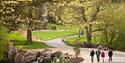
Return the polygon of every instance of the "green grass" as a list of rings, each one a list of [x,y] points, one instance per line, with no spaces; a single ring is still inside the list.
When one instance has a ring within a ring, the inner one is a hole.
[[[21,47],[27,49],[34,49],[47,48],[51,48],[51,47],[43,43],[38,43],[40,42],[33,41],[33,44],[23,45],[24,46],[20,45],[16,47]]]
[[[69,26],[65,25],[61,25],[53,24],[49,24],[49,28],[50,30],[52,26],[56,26],[56,30],[71,30],[75,31],[79,30],[80,27],[77,25],[67,25]]]
[[[76,46],[76,42],[78,39],[81,43],[85,43],[87,38],[85,37],[87,36],[81,36],[83,37],[78,38],[80,37],[71,38],[67,39],[65,43],[72,46]],[[97,39],[93,38],[92,40],[92,44],[93,43],[95,44],[100,42],[97,41],[98,37]]]
[[[34,49],[45,48],[49,48],[50,46],[45,45],[47,44],[36,42],[37,41],[33,41],[33,44],[27,44],[26,38],[21,35],[22,34],[16,33],[10,33],[9,35],[9,39],[14,40],[14,41],[16,45],[16,47],[21,48],[30,49]],[[73,35],[77,33],[73,31],[47,31],[49,32],[45,31],[43,32],[37,31],[39,32],[33,32],[33,36],[37,37],[41,39],[42,38],[44,40],[48,40],[60,37],[64,36]]]
[[[36,31],[38,32],[33,32],[33,36],[34,36],[40,39],[45,40],[49,40],[60,37],[65,36],[73,35],[77,34],[77,32],[71,31]]]
[[[17,33],[10,33],[9,35],[9,39],[14,40],[16,47],[19,48],[30,49],[34,49],[45,48],[49,48],[51,46],[46,45],[46,44],[35,41],[33,41],[33,44],[27,44],[26,38],[24,38],[21,34]]]

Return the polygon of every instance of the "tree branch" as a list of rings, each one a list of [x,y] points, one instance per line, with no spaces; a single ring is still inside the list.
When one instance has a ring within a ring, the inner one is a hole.
[[[91,22],[95,20],[96,20],[97,14],[98,14],[100,10],[100,6],[98,6],[100,5],[96,6],[96,10],[94,14],[91,16],[91,21],[90,19]]]
[[[85,16],[85,11],[84,7],[80,7],[82,15],[82,18],[86,24],[87,21],[87,18]]]

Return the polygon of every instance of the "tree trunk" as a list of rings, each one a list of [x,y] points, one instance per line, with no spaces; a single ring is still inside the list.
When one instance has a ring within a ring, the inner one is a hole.
[[[27,40],[28,44],[32,44],[32,33],[30,29],[28,29],[27,32]]]
[[[104,30],[105,40],[106,44],[104,45],[108,45],[109,41],[108,40],[108,33],[106,29]]]
[[[92,25],[90,23],[88,28],[89,28],[88,36],[88,40],[87,41],[91,43],[92,37]]]
[[[86,25],[86,31],[87,43],[87,47],[90,47],[88,48],[93,47],[91,45],[92,33],[92,25],[90,24],[88,25]]]
[[[32,44],[32,32],[31,32],[32,20],[31,18],[28,18],[28,21],[27,26],[28,24],[27,31],[27,40],[28,44]],[[30,6],[29,12],[29,16],[32,17],[32,6]]]

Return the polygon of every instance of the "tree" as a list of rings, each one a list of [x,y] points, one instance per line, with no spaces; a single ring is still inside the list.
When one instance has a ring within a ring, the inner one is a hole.
[[[11,1],[9,2],[5,1],[1,1],[0,4],[0,8],[1,12],[0,10],[0,15],[1,19],[0,17],[0,23],[4,24],[7,28],[8,27],[9,30],[16,30],[18,27],[18,21],[15,22],[15,21],[17,17],[18,16],[13,15],[15,11],[14,12],[14,8],[13,10],[14,6],[18,3],[17,2]],[[9,5],[10,5],[10,6],[9,7]]]
[[[63,21],[72,22],[78,23],[82,21],[85,25],[86,33],[87,40],[85,40],[89,43],[91,43],[92,35],[92,30],[93,32],[92,28],[94,28],[91,26],[95,25],[92,23],[95,23],[97,16],[100,10],[103,6],[104,4],[108,4],[106,3],[113,1],[111,0],[66,0],[68,1],[62,0],[54,0],[59,2],[55,2],[59,4],[55,6],[57,7],[54,7],[54,10],[55,8],[58,12],[62,12],[60,14],[54,13],[55,14],[59,15],[59,16]],[[60,9],[61,7],[61,11]]]
[[[104,23],[98,24],[98,28],[101,29],[100,32],[101,33],[102,33],[101,37],[102,36],[101,44],[105,45],[106,46],[112,46],[113,48],[120,49],[124,49],[125,47],[124,48],[124,43],[125,43],[123,39],[124,37],[124,31],[125,29],[124,22],[125,24],[124,20],[125,20],[123,16],[125,15],[124,8],[124,3],[113,3],[109,4],[105,6],[105,10],[101,11],[98,15],[98,17],[97,21],[99,21],[100,23],[100,21]]]
[[[80,0],[75,0],[77,1],[69,1],[71,2],[67,4],[70,6],[75,6],[80,9],[81,14],[82,16],[82,20],[85,25],[86,32],[87,42],[90,43],[91,43],[92,35],[92,26],[93,24],[96,20],[96,18],[99,12],[101,7],[102,7],[103,3],[104,5],[106,1],[107,2],[106,0],[93,0],[95,1],[89,0],[91,1],[87,0],[82,0],[84,1]],[[77,11],[78,11],[78,10],[77,9]]]
[[[40,28],[41,24],[43,25],[43,24],[45,25],[47,24],[46,19],[45,21],[46,16],[43,16],[45,10],[43,8],[45,3],[50,1],[52,0],[45,0],[47,1],[43,0],[31,0],[27,1],[23,0],[24,1],[1,1],[0,3],[1,3],[0,7],[1,7],[0,11],[1,10],[0,12],[1,20],[0,22],[4,24],[4,26],[7,26],[8,27],[10,31],[16,30],[17,31],[21,24],[25,24],[25,25],[27,28],[27,42],[32,43],[32,35],[31,31],[35,29]],[[44,27],[46,26],[42,26]]]

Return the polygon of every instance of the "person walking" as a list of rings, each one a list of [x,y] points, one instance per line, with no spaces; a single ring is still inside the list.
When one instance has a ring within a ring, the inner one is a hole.
[[[94,55],[95,53],[93,49],[90,53],[91,58],[91,62],[93,63],[94,61]]]
[[[112,50],[109,50],[108,54],[109,58],[109,62],[112,62],[112,58],[113,54]]]
[[[99,49],[96,51],[97,61],[100,62],[100,55],[101,53]]]
[[[105,53],[103,50],[101,54],[102,60],[104,63]]]
[[[80,38],[83,34],[83,31],[81,27],[79,30],[79,36]]]

